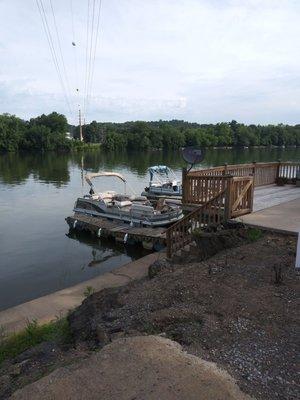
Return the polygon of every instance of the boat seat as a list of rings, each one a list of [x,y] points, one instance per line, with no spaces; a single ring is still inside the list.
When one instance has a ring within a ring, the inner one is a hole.
[[[152,206],[148,206],[146,205],[133,203],[131,209],[132,214],[137,215],[153,215],[154,213],[154,209]]]
[[[131,206],[132,204],[132,202],[128,200],[119,201],[115,200],[114,199],[111,203],[116,206],[123,208],[124,207]]]
[[[139,202],[145,202],[147,201],[147,197],[145,196],[140,196],[132,195],[134,196],[130,196],[130,200],[134,202],[134,201]]]
[[[115,196],[116,196],[117,193],[113,191],[106,191],[108,192],[99,193],[98,197],[104,200],[110,200]]]

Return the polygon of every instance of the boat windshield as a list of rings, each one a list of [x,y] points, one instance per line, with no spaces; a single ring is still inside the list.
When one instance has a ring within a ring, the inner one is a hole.
[[[150,185],[155,180],[158,184],[171,183],[176,182],[176,184],[178,183],[178,179],[172,169],[166,166],[162,165],[157,165],[159,166],[153,166],[149,168],[148,169],[150,176]]]

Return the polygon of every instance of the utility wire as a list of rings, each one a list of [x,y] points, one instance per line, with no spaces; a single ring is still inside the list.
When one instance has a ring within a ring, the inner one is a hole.
[[[79,105],[79,84],[78,73],[77,54],[77,44],[75,35],[74,20],[73,1],[74,0],[70,0],[71,13],[72,31],[72,42],[74,58],[75,72],[75,85],[74,85],[76,92],[75,96],[76,104],[78,107]]]
[[[70,87],[69,81],[68,77],[64,60],[63,52],[62,51],[61,42],[60,38],[56,21],[56,19],[53,7],[52,0],[49,0],[53,18],[54,25],[56,33],[56,36],[58,44],[59,52],[62,64],[64,76],[66,84],[67,91],[68,93],[68,97],[69,97],[71,92]]]
[[[85,118],[86,108],[86,100],[87,86],[88,68],[88,63],[89,45],[89,32],[90,6],[90,0],[88,0],[87,15],[87,20],[86,39],[86,50],[85,69],[85,75],[84,94],[84,101],[83,110],[84,116]]]
[[[98,12],[96,30],[95,44],[94,48],[92,65],[90,81],[89,93],[88,97],[88,101],[91,96],[92,92],[92,87],[94,74],[95,62],[97,48],[99,32],[100,20],[101,10],[102,4],[102,0],[99,0]]]
[[[95,10],[95,0],[93,0],[92,15],[91,28],[91,32],[89,50],[89,57],[88,70],[87,81],[86,100],[86,113],[89,103],[89,92],[91,75],[92,61],[93,44],[94,38],[94,30]]]
[[[51,56],[52,56],[52,60],[56,69],[58,76],[62,89],[63,94],[68,108],[70,113],[72,113],[67,93],[63,80],[56,53],[52,37],[44,7],[42,1],[43,0],[36,0],[36,2],[40,15],[46,36],[50,50]]]

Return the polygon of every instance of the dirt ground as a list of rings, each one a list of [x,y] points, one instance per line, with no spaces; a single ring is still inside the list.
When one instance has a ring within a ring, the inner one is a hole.
[[[255,243],[246,244],[234,249],[224,251],[205,261],[198,263],[196,254],[191,264],[185,264],[185,257],[176,265],[166,263],[158,267],[159,273],[153,279],[140,281],[118,290],[107,290],[97,293],[86,300],[69,318],[77,343],[84,343],[90,347],[102,345],[117,337],[139,333],[152,334],[160,333],[180,343],[189,352],[207,360],[216,362],[236,378],[242,390],[258,399],[298,399],[300,394],[297,379],[297,369],[296,356],[299,351],[299,277],[294,268],[295,260],[296,238],[271,234],[266,235]],[[275,269],[280,272],[280,267],[282,276],[280,285],[275,283]]]
[[[266,234],[256,242],[244,244],[236,248],[226,250],[200,263],[196,252],[184,256],[171,263],[165,261],[157,262],[152,269],[151,278],[144,279],[120,288],[106,289],[90,296],[68,317],[75,342],[68,349],[57,349],[59,356],[46,363],[52,353],[50,343],[42,355],[34,355],[34,350],[29,354],[8,362],[0,368],[0,387],[4,388],[0,398],[5,398],[16,389],[37,378],[40,363],[44,366],[38,376],[44,375],[58,366],[68,364],[81,357],[85,357],[114,340],[128,336],[158,334],[176,341],[189,353],[214,362],[230,373],[237,381],[242,391],[258,399],[296,399],[300,397],[296,358],[299,348],[299,274],[294,270],[296,246],[296,238],[277,234]],[[9,372],[18,366],[19,370],[14,374]],[[26,360],[25,367],[21,365]]]

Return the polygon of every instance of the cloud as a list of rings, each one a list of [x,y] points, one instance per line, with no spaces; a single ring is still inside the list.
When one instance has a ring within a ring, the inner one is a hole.
[[[299,123],[300,65],[299,22],[300,2],[293,0],[153,0],[149,2],[137,0],[103,0],[99,47],[95,61],[95,73],[87,115],[88,120],[117,121],[150,119],[151,120],[177,118],[201,122],[214,122],[233,119],[249,123]],[[70,122],[76,123],[78,103],[83,107],[86,60],[86,8],[80,0],[73,0],[76,48],[70,44],[73,40],[70,7],[68,2],[52,0],[56,16],[70,89],[71,114],[68,110],[51,57],[37,8],[27,7],[24,1],[15,0],[11,2],[0,2],[0,13],[6,16],[0,27],[0,52],[2,61],[0,67],[0,112],[11,112],[25,118],[54,110],[67,114]],[[48,2],[44,2],[54,40],[55,32]]]

